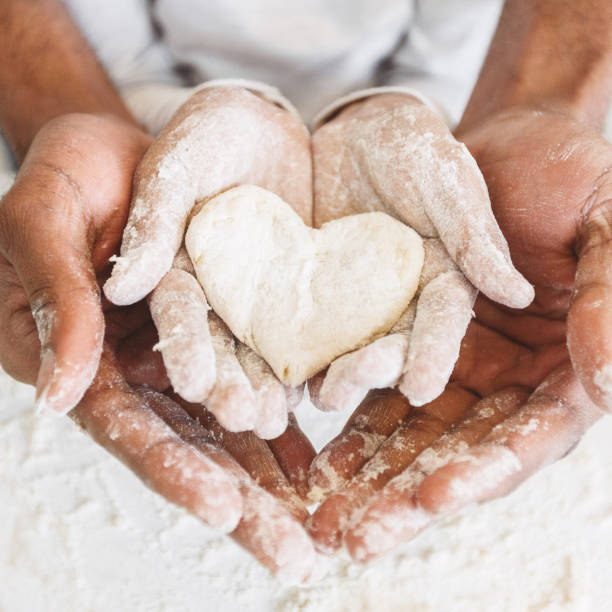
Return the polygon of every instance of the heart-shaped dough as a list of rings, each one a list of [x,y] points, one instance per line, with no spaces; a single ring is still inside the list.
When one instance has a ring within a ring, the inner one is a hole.
[[[408,305],[416,290],[423,262],[422,240],[416,232],[384,213],[376,212],[348,216],[325,224],[319,230],[308,227],[287,203],[271,192],[252,185],[244,185],[224,192],[207,202],[190,223],[185,241],[199,281],[211,306],[240,340],[264,358],[284,383],[295,386],[321,370],[337,357],[366,344],[388,332]]]

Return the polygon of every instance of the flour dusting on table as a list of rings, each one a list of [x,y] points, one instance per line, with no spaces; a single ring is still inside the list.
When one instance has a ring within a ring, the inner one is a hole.
[[[362,567],[342,557],[329,560],[322,579],[309,587],[284,587],[233,543],[149,491],[123,466],[78,431],[68,418],[37,418],[32,412],[33,392],[0,372],[0,609],[12,612],[84,610],[122,612],[195,610],[308,612],[365,611],[438,612],[543,611],[600,612],[608,609],[612,594],[609,572],[612,543],[612,418],[599,421],[570,456],[538,474],[508,498],[467,510],[428,531],[382,560]],[[323,414],[302,403],[296,414],[318,447],[339,430],[346,415]]]

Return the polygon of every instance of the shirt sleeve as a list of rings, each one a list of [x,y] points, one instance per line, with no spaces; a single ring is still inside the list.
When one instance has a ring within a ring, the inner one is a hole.
[[[264,83],[239,79],[219,79],[205,82],[195,87],[187,87],[175,69],[176,63],[170,51],[156,34],[149,0],[144,0],[64,0],[73,18],[96,53],[98,58],[117,87],[130,110],[148,132],[155,136],[179,107],[195,92],[204,88],[218,86],[229,86],[242,87],[254,91],[292,113],[298,114],[292,104],[275,88]]]
[[[180,84],[181,80],[175,69],[175,62],[169,50],[165,47],[156,34],[148,0],[63,0],[75,22],[95,52],[99,60],[119,90],[123,92],[144,83],[153,82],[172,84]]]
[[[499,0],[421,0],[416,3],[414,21],[395,53],[381,65],[376,82],[382,86],[404,86],[416,90],[442,110],[450,124],[454,125],[459,121],[476,81],[498,21],[503,2]]]

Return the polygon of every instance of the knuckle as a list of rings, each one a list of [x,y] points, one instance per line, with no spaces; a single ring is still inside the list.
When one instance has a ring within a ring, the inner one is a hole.
[[[431,414],[426,413],[418,409],[407,422],[409,429],[423,438],[429,440],[433,440],[442,435],[447,428],[446,425],[442,419]]]

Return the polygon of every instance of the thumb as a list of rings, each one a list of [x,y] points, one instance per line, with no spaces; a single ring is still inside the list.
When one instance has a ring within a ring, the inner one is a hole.
[[[100,358],[104,333],[104,322],[99,293],[83,222],[78,214],[59,215],[50,206],[38,206],[36,216],[24,220],[24,211],[28,211],[27,201],[17,185],[5,198],[0,209],[0,250],[13,267],[28,298],[37,328],[41,347],[41,360],[36,386],[36,405],[39,412],[66,413],[78,403],[93,379]]]
[[[568,345],[574,369],[591,399],[602,408],[612,411],[612,200],[607,200],[591,210],[584,219],[581,225],[579,239],[577,247],[578,261],[573,298],[568,317]]]
[[[136,172],[132,204],[121,247],[121,256],[117,259],[110,278],[104,286],[104,292],[110,301],[118,305],[127,305],[142,299],[154,289],[169,269],[182,242],[188,217],[195,203],[245,180],[255,159],[263,136],[261,118],[255,113],[262,101],[252,94],[238,90],[209,90],[198,91],[180,108],[146,152]],[[242,128],[245,124],[250,127],[246,133]]]

